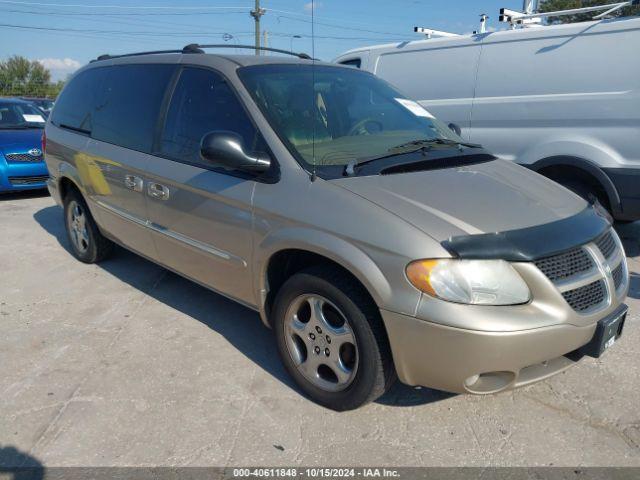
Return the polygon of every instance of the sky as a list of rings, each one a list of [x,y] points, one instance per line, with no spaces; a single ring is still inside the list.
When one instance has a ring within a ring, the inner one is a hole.
[[[148,50],[181,48],[190,43],[254,45],[254,22],[249,13],[254,6],[254,0],[0,0],[0,61],[17,54],[39,61],[51,70],[54,80],[63,79],[90,60],[104,53],[114,54]],[[490,16],[489,29],[506,28],[497,21],[500,7],[521,10],[523,0],[315,0],[313,11],[314,23],[312,28],[312,5],[310,0],[261,0],[261,7],[266,10],[260,27],[267,32],[267,46],[316,54],[316,58],[331,60],[341,53],[361,46],[425,38],[413,32],[413,27],[418,26],[464,34],[479,28],[479,15],[485,13]]]

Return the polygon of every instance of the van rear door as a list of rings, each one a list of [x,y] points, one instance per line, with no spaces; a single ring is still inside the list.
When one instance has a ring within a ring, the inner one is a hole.
[[[167,64],[150,65],[122,65],[107,67],[94,114],[91,138],[88,142],[86,155],[78,157],[78,171],[81,163],[85,165],[85,177],[93,187],[92,196],[100,207],[100,223],[102,228],[130,249],[152,258],[155,252],[147,221],[147,214],[145,190],[147,181],[145,171],[149,161],[158,114],[168,85],[175,71],[175,66]]]

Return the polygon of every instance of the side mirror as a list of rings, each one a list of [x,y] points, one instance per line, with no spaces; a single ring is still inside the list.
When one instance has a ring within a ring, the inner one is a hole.
[[[204,135],[201,142],[201,155],[205,159],[231,169],[257,173],[265,172],[270,168],[271,160],[269,157],[263,154],[249,155],[244,151],[242,138],[237,133],[226,131],[213,131]]]
[[[447,127],[459,136],[463,135],[462,134],[462,132],[460,126],[454,123],[450,123]]]

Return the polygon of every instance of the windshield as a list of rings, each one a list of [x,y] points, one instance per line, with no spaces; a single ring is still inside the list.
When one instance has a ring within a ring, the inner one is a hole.
[[[308,167],[341,166],[386,155],[392,150],[409,142],[442,139],[460,143],[464,141],[416,102],[407,99],[387,83],[368,73],[353,69],[327,66],[295,65],[262,65],[242,68],[238,71],[242,81],[273,127],[299,161]]]
[[[26,103],[18,103],[0,102],[0,129],[44,128],[45,120],[42,112],[36,107]]]

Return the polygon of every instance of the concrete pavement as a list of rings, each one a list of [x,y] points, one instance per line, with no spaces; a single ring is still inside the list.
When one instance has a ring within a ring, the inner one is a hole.
[[[620,226],[629,255],[632,284],[625,335],[601,360],[584,359],[579,365],[547,381],[517,391],[484,397],[451,395],[426,389],[416,390],[399,384],[378,402],[354,412],[336,413],[317,406],[298,393],[280,364],[271,332],[262,326],[257,314],[120,248],[111,259],[100,265],[85,265],[72,258],[63,228],[62,212],[48,196],[30,195],[0,197],[0,325],[0,465],[93,466],[181,466],[268,465],[343,466],[387,465],[404,466],[541,466],[545,465],[588,466],[640,466],[640,224]]]

